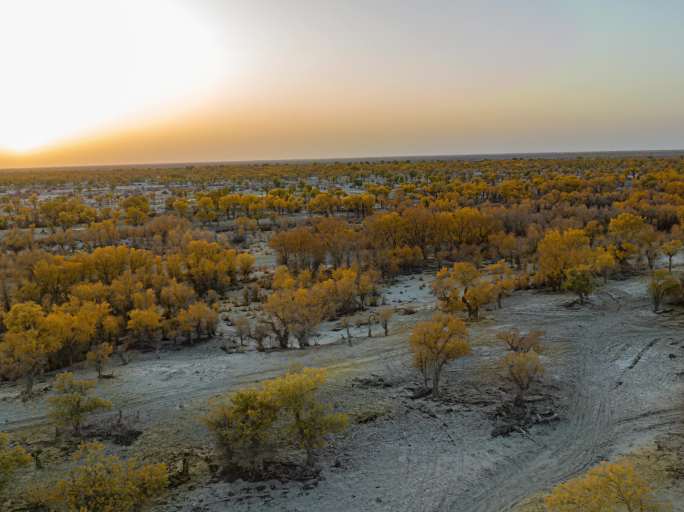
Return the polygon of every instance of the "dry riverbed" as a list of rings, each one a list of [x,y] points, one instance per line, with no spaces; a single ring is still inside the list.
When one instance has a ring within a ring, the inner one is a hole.
[[[681,313],[652,314],[643,277],[611,282],[595,294],[590,305],[576,306],[569,295],[529,291],[516,293],[504,302],[504,309],[486,311],[483,320],[470,326],[474,354],[448,366],[442,401],[412,397],[420,382],[413,368],[407,342],[412,325],[430,315],[435,302],[429,291],[430,275],[404,277],[386,291],[386,301],[399,309],[385,338],[376,326],[374,338],[367,338],[365,326],[353,329],[353,346],[342,341],[336,322],[323,325],[317,346],[304,350],[263,353],[252,351],[228,354],[219,349],[224,340],[218,339],[188,349],[164,352],[158,361],[153,354],[140,354],[126,367],[114,366],[116,378],[100,382],[97,393],[110,400],[143,434],[129,447],[115,448],[123,452],[168,460],[176,467],[182,454],[191,454],[192,481],[174,488],[155,509],[159,512],[244,510],[285,511],[431,511],[496,512],[512,509],[526,499],[586,470],[600,460],[651,448],[657,440],[683,431],[684,351]],[[355,420],[351,428],[320,454],[321,476],[304,481],[228,482],[213,479],[208,468],[211,440],[200,420],[206,409],[207,400],[222,393],[278,375],[291,366],[329,367],[330,381],[325,395],[340,409],[349,411]],[[545,330],[544,383],[530,391],[530,405],[555,412],[561,420],[526,428],[506,436],[491,437],[497,407],[511,396],[498,362],[505,352],[495,338],[497,330],[512,328]],[[23,404],[14,399],[16,386],[0,387],[0,430],[33,431],[45,424],[45,400]],[[222,325],[222,333],[230,335],[230,327]],[[682,498],[674,489],[667,496]]]

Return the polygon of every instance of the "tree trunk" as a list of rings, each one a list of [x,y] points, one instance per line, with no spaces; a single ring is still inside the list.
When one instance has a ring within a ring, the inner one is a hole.
[[[310,345],[307,334],[302,334],[304,335],[301,335],[297,338],[298,342],[300,348],[306,348],[310,347]]]
[[[277,333],[278,342],[281,349],[288,349],[289,347],[289,334],[288,330],[283,332]]]
[[[514,400],[514,405],[518,407],[524,407],[525,403],[524,402],[524,393],[522,389],[519,389]]]
[[[306,465],[309,467],[313,467],[315,464],[315,456],[312,449],[308,447],[306,447]]]
[[[432,395],[435,399],[439,397],[439,388],[440,380],[441,366],[436,365],[433,371],[432,386]]]
[[[24,394],[26,398],[30,398],[32,396],[32,392],[35,380],[35,375],[31,372],[30,372],[26,374],[25,379],[25,383]]]

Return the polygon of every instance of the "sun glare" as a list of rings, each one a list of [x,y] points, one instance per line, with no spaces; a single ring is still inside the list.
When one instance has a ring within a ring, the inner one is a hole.
[[[226,52],[225,34],[193,10],[192,3],[175,0],[37,0],[5,1],[0,8],[0,61],[2,65],[0,84],[0,151],[28,152],[78,137],[85,137],[126,123],[130,124],[201,100],[217,91],[225,78],[227,69],[234,73],[237,65]]]

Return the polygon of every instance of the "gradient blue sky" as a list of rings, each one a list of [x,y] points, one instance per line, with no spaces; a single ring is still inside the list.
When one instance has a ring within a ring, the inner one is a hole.
[[[348,1],[125,0],[110,2],[103,0],[6,0],[0,9],[0,61],[11,63],[0,83],[0,166],[55,165],[355,156],[683,148],[684,132],[684,2],[591,1]],[[35,26],[42,12],[45,26]]]

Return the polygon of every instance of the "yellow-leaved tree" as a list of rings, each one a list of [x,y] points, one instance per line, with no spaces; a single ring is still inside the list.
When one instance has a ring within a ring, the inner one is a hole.
[[[122,460],[113,455],[106,455],[102,443],[84,443],[74,456],[77,466],[68,472],[66,476],[49,487],[39,489],[31,494],[30,499],[34,504],[43,506],[52,511],[85,512],[137,512],[144,505],[164,491],[168,484],[168,471],[165,464],[141,464],[134,459]]]
[[[414,364],[423,374],[426,379],[430,377],[432,381],[432,393],[435,397],[439,396],[440,377],[443,369],[447,363],[470,353],[470,346],[467,339],[467,330],[464,322],[454,316],[442,313],[436,313],[430,321],[421,322],[416,325],[411,333],[410,342],[414,357]]]
[[[343,430],[349,422],[345,414],[332,412],[329,406],[320,400],[317,394],[326,377],[324,370],[307,368],[299,372],[291,372],[279,377],[262,383],[259,387],[240,390],[212,404],[205,422],[214,435],[229,464],[245,468],[260,470],[265,459],[276,451],[278,443],[305,450],[307,465],[313,465],[315,449],[325,445],[325,435]]]
[[[264,382],[263,389],[267,396],[271,396],[279,406],[280,415],[283,420],[282,426],[287,439],[295,446],[302,449],[306,452],[306,462],[309,466],[313,465],[315,449],[325,445],[325,438],[327,434],[339,432],[345,429],[348,423],[348,418],[346,414],[332,412],[329,405],[320,401],[317,395],[319,389],[326,379],[326,372],[322,369],[306,368],[299,372],[290,372],[279,378]]]
[[[61,347],[61,341],[59,337],[52,335],[45,330],[45,318],[42,307],[32,302],[14,304],[9,312],[5,314],[3,320],[7,331],[0,346],[0,368],[3,374],[15,379],[24,378],[25,382],[24,395],[30,398],[35,379],[45,371],[50,356],[55,354]]]
[[[73,433],[79,435],[84,419],[90,414],[99,410],[109,410],[112,405],[110,401],[87,395],[97,385],[95,380],[76,380],[72,372],[64,372],[57,376],[54,386],[57,395],[49,397],[50,409],[50,415],[57,426],[71,428]]]
[[[0,493],[8,483],[17,469],[30,463],[31,459],[30,455],[21,447],[14,447],[10,446],[10,439],[8,435],[0,432]]]
[[[94,366],[100,379],[105,377],[104,372],[105,367],[109,361],[110,357],[113,352],[113,348],[112,344],[104,342],[94,347],[87,353],[87,361]],[[113,375],[109,375],[106,377],[110,377]]]
[[[652,272],[650,278],[648,285],[648,292],[651,297],[653,306],[653,310],[656,314],[660,309],[662,302],[669,296],[675,295],[680,292],[682,286],[680,281],[668,271],[664,269],[659,269]]]
[[[513,382],[517,389],[515,400],[516,405],[520,406],[524,405],[524,395],[534,381],[543,375],[544,369],[537,354],[533,349],[526,352],[512,352],[506,355],[504,359],[504,363],[507,368],[509,379]]]
[[[553,229],[547,231],[537,247],[538,267],[537,280],[550,286],[555,290],[560,290],[566,280],[568,271],[572,268],[582,265],[587,265],[593,262],[594,254],[590,246],[589,239],[582,229],[569,229],[562,231]]]
[[[664,243],[661,248],[663,252],[668,258],[668,269],[671,273],[672,269],[672,265],[674,256],[681,250],[683,245],[684,245],[682,241],[678,239],[673,239]]]
[[[591,469],[584,475],[558,485],[553,490],[544,500],[546,508],[549,512],[655,512],[665,510],[665,504],[656,500],[651,487],[638,473],[633,465],[624,461],[613,463],[605,462]]]
[[[469,320],[478,320],[480,308],[496,299],[499,293],[499,288],[491,282],[484,280],[482,275],[472,263],[466,262],[456,262],[451,269],[444,268],[439,271],[433,284],[433,291],[440,301],[443,310],[450,312],[462,310],[467,311]]]
[[[210,403],[210,410],[204,420],[206,425],[214,435],[217,444],[223,453],[228,464],[247,469],[261,470],[264,460],[274,451],[277,438],[273,427],[278,415],[278,405],[260,389],[254,388],[247,388],[236,392],[225,398]]]
[[[594,290],[596,285],[593,270],[589,265],[583,264],[565,270],[565,278],[563,288],[576,294],[577,294],[580,304],[585,304],[589,296]]]
[[[215,334],[218,321],[218,313],[212,308],[203,302],[197,302],[188,306],[187,308],[180,311],[177,317],[179,328],[187,337],[188,341],[192,341],[193,335],[198,339],[205,335],[207,337]]]

